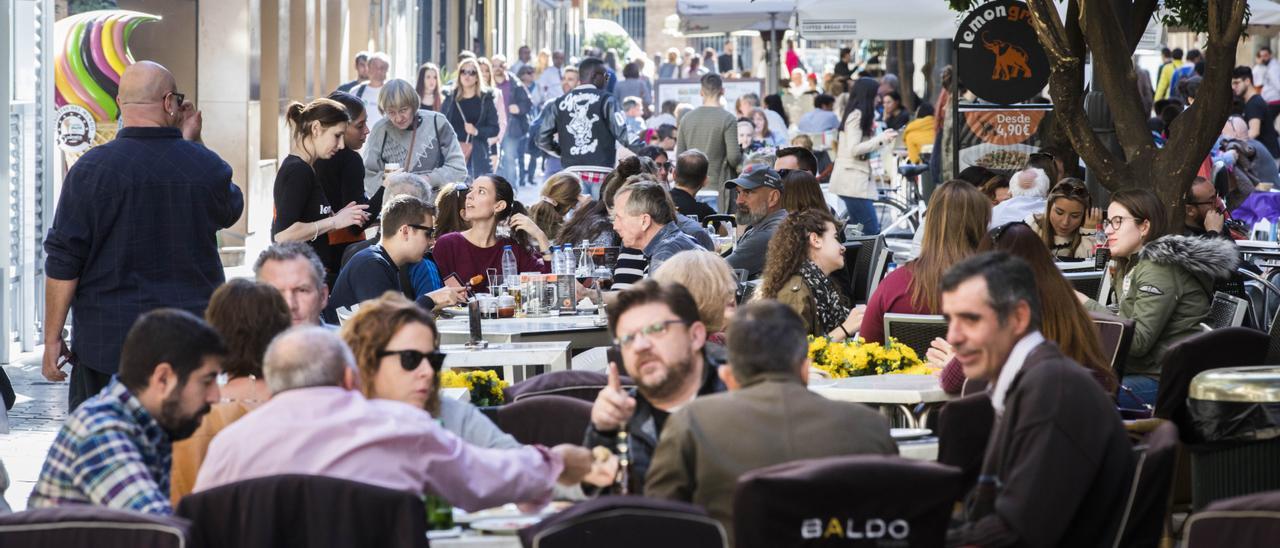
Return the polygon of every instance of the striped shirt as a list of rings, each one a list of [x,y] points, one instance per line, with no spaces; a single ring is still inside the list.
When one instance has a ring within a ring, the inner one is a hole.
[[[54,441],[29,500],[30,509],[74,505],[92,505],[164,515],[172,515],[169,493],[172,447],[168,434],[118,378],[114,377],[103,391],[86,401],[69,416]]]

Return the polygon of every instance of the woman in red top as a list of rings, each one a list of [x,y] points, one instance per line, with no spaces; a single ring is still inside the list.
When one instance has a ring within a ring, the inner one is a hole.
[[[867,342],[884,343],[883,315],[887,313],[918,314],[936,314],[940,307],[940,294],[938,290],[943,273],[953,265],[974,254],[986,231],[991,215],[991,203],[984,194],[971,184],[962,180],[951,180],[936,189],[928,203],[920,256],[886,276],[869,299],[859,334]]]
[[[433,256],[443,277],[454,274],[463,282],[478,274],[484,277],[488,268],[501,272],[501,262],[504,246],[511,245],[516,259],[519,272],[549,272],[545,260],[550,258],[550,243],[545,233],[526,215],[515,212],[516,203],[512,186],[501,176],[490,174],[477,177],[466,197],[463,217],[471,225],[467,230],[441,235],[435,244]],[[500,224],[510,227],[510,237],[499,237],[496,232]],[[473,287],[478,292],[487,291],[490,280],[486,279]]]

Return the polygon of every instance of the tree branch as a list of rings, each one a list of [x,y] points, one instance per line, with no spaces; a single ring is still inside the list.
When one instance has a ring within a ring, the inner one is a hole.
[[[1130,10],[1130,16],[1126,35],[1128,47],[1131,53],[1135,50],[1138,44],[1158,6],[1158,0],[1135,0]]]
[[[1147,126],[1147,117],[1138,94],[1136,75],[1122,25],[1113,3],[1109,0],[1082,2],[1080,21],[1085,38],[1094,60],[1095,81],[1104,93],[1111,112],[1118,139],[1127,159],[1132,161],[1142,156],[1149,156],[1155,152],[1154,142]]]

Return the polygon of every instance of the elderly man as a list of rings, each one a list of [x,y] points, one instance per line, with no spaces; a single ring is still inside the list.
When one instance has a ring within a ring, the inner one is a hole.
[[[69,394],[69,411],[103,389],[115,373],[127,330],[145,312],[163,306],[177,307],[201,316],[214,289],[225,280],[216,238],[217,231],[234,225],[245,206],[242,193],[232,180],[232,168],[199,141],[202,124],[200,112],[178,90],[173,75],[161,65],[145,60],[128,67],[121,78],[118,97],[123,127],[114,140],[89,150],[67,173],[52,224],[44,243],[46,255],[45,340],[42,373],[49,381],[63,381],[67,375],[60,369],[68,362],[73,364]],[[60,338],[69,310],[74,308],[71,353]]]
[[[371,53],[367,51],[359,51],[354,58],[354,65],[357,77],[351,81],[338,86],[336,91],[349,92],[357,85],[368,78],[368,60]]]
[[[966,378],[987,380],[996,417],[966,523],[948,533],[947,546],[1110,546],[1117,534],[1133,471],[1132,448],[1111,397],[1103,391],[1088,370],[1062,354],[1057,345],[1046,340],[1040,331],[1042,311],[1034,273],[1023,260],[1005,253],[986,253],[955,264],[944,276],[941,283],[942,311],[949,324],[947,336]]]
[[[621,238],[623,247],[641,250],[647,262],[646,274],[654,271],[673,255],[681,251],[702,248],[693,238],[682,232],[675,220],[675,212],[668,192],[658,182],[644,181],[623,186],[614,197],[614,228]]]
[[[746,270],[749,278],[756,278],[763,272],[770,239],[777,227],[788,215],[781,205],[783,186],[780,174],[763,164],[753,164],[746,167],[738,178],[724,183],[727,189],[738,189],[736,216],[740,227],[745,226],[746,230],[738,240],[727,260],[732,268]]]
[[[118,375],[100,392],[70,414],[54,441],[29,500],[31,509],[72,505],[92,505],[162,515],[173,514],[169,496],[172,443],[191,437],[220,395],[216,379],[227,351],[219,334],[200,319],[182,310],[159,309],[142,316],[131,328],[123,345]]]
[[[1010,182],[1009,190],[1010,198],[1000,203],[993,208],[989,228],[995,228],[1013,222],[1021,221],[1033,214],[1038,213],[1043,214],[1046,208],[1046,196],[1052,183],[1044,170],[1037,168],[1027,168],[1015,174]]]
[[[708,509],[712,517],[721,522],[728,533],[733,531],[733,500],[738,478],[749,471],[795,460],[854,454],[897,454],[897,448],[889,434],[889,424],[883,416],[861,404],[832,401],[807,389],[809,369],[805,328],[799,314],[778,301],[766,300],[751,303],[736,312],[728,331],[729,366],[721,366],[721,374],[733,392],[697,398],[672,415],[665,426],[646,479],[645,496],[692,502]]]
[[[352,88],[351,93],[364,102],[368,126],[373,127],[386,115],[378,107],[379,95],[386,81],[390,65],[390,58],[386,53],[378,51],[370,54],[367,64],[367,81]]]
[[[274,396],[269,401],[223,430],[212,442],[198,476],[195,493],[246,479],[283,474],[310,474],[346,479],[414,493],[433,493],[470,512],[511,502],[548,503],[555,483],[575,484],[591,472],[591,455],[583,448],[565,444],[549,449],[527,445],[518,449],[484,449],[469,445],[439,425],[424,409],[397,401],[365,398],[358,389],[359,381],[353,355],[337,335],[321,327],[297,327],[283,333],[270,344],[264,358],[264,377]]]
[[[670,414],[700,396],[725,391],[725,386],[716,373],[723,358],[715,355],[706,340],[706,329],[700,320],[696,304],[688,290],[681,285],[644,280],[629,290],[618,292],[616,303],[608,308],[609,324],[624,363],[610,363],[607,387],[598,394],[593,407],[584,445],[588,447],[603,446],[612,450],[619,445],[619,432],[626,431],[630,458],[626,489],[632,493],[642,493],[651,459]],[[619,378],[619,367],[623,367],[638,387],[633,391],[623,390]]]
[[[275,288],[281,293],[289,307],[293,325],[325,325],[320,316],[329,299],[329,289],[324,283],[324,267],[314,249],[304,242],[274,243],[259,255],[253,267],[256,279]],[[336,324],[327,324],[335,329]]]

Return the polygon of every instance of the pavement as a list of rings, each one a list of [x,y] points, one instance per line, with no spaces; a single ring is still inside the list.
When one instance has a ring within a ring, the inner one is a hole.
[[[21,354],[11,363],[3,365],[3,369],[10,379],[18,398],[13,408],[8,411],[9,433],[0,435],[0,458],[8,472],[11,484],[3,496],[15,512],[27,508],[27,499],[38,477],[49,448],[66,417],[67,382],[56,383],[45,380],[40,372],[41,352]]]

